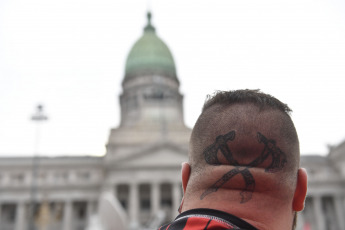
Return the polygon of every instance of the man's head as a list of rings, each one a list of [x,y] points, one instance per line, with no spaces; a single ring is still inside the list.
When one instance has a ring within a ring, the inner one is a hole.
[[[288,106],[272,96],[262,93],[257,90],[239,90],[226,92],[217,92],[205,102],[202,112],[197,121],[192,132],[190,142],[189,165],[184,165],[183,174],[183,182],[185,192],[183,210],[195,208],[213,208],[239,215],[249,220],[256,216],[247,208],[255,208],[255,210],[275,212],[277,214],[281,212],[291,213],[291,221],[295,212],[303,209],[304,200],[306,189],[306,178],[305,171],[299,171],[299,158],[300,158],[298,137],[293,123],[289,114],[291,110]]]

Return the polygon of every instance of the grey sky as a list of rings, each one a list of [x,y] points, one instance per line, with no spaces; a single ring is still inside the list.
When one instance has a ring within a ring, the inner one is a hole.
[[[181,85],[181,91],[184,95],[185,120],[188,126],[192,127],[199,113],[206,95],[214,91],[244,88],[260,89],[277,97],[293,109],[292,117],[299,133],[302,154],[327,154],[326,144],[336,144],[345,139],[345,106],[341,106],[345,98],[344,82],[345,70],[345,3],[340,0],[298,0],[280,1],[274,0],[224,1],[150,1],[154,23],[158,34],[168,45],[174,56]],[[126,57],[134,42],[141,36],[146,21],[147,1],[75,0],[1,0],[0,8],[0,155],[31,155],[33,151],[35,127],[29,119],[38,103],[44,104],[50,120],[42,126],[40,153],[46,155],[78,155],[82,154],[101,155],[105,153],[105,146],[110,128],[118,126],[119,120],[119,108],[118,97],[120,93]]]

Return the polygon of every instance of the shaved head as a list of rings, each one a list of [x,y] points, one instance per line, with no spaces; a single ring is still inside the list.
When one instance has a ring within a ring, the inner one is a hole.
[[[189,159],[191,167],[191,181],[194,192],[199,191],[200,199],[204,199],[219,189],[226,188],[237,190],[241,192],[238,198],[241,204],[250,201],[254,192],[271,190],[279,192],[280,199],[289,199],[293,196],[294,186],[299,166],[299,142],[295,128],[289,114],[291,110],[288,106],[270,95],[262,93],[258,90],[236,90],[238,91],[217,92],[206,100],[205,104],[192,132],[190,143],[190,152]],[[218,171],[226,172],[216,176]]]

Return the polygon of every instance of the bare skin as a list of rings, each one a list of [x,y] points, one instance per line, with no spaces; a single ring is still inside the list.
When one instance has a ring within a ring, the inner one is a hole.
[[[189,164],[186,162],[182,164],[182,182],[184,193],[184,195],[181,206],[181,212],[183,212],[191,209],[202,208],[207,208],[219,210],[232,214],[246,221],[261,230],[276,230],[274,229],[288,230],[292,230],[292,224],[295,212],[303,211],[304,205],[307,189],[307,174],[305,169],[301,168],[298,171],[297,181],[294,196],[290,200],[283,202],[276,198],[268,195],[262,192],[258,192],[254,191],[250,202],[243,203],[241,204],[238,199],[228,199],[232,196],[237,198],[239,191],[230,189],[225,186],[217,191],[216,198],[209,196],[209,199],[200,200],[199,196],[188,193],[188,184],[190,177],[191,169]],[[221,171],[216,173],[220,175],[226,170],[220,170]],[[200,191],[201,194],[204,191]]]
[[[191,162],[182,164],[182,182],[184,193],[180,211],[183,212],[191,209],[202,208],[208,208],[223,211],[234,215],[246,221],[260,230],[292,230],[295,213],[303,210],[307,189],[307,174],[305,169],[298,169],[298,163],[294,163],[293,154],[299,154],[298,146],[291,146],[290,142],[280,138],[282,134],[278,128],[284,116],[278,111],[263,111],[254,106],[233,105],[224,110],[215,106],[209,109],[211,115],[212,108],[222,115],[212,120],[212,116],[205,115],[206,124],[197,131],[204,136],[190,139],[197,141],[201,138],[205,138],[190,149]]]

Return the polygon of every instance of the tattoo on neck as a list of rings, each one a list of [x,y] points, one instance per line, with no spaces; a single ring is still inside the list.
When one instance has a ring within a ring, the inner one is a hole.
[[[204,199],[204,197],[216,191],[235,176],[239,174],[243,177],[245,183],[244,187],[240,193],[241,199],[240,203],[244,203],[248,201],[252,198],[252,194],[255,188],[255,180],[251,172],[250,173],[250,168],[258,166],[264,162],[265,162],[268,157],[271,156],[272,160],[271,164],[265,168],[265,172],[270,173],[274,173],[282,169],[285,165],[287,161],[286,158],[286,154],[279,149],[276,145],[276,141],[271,139],[266,138],[264,135],[257,131],[257,138],[258,142],[263,144],[263,149],[260,155],[255,159],[248,164],[244,165],[240,165],[236,160],[233,155],[233,154],[228,145],[229,141],[235,141],[235,131],[233,130],[226,134],[217,136],[215,142],[206,148],[203,153],[205,160],[207,164],[217,166],[222,165],[218,157],[219,150],[225,158],[228,164],[236,167],[235,168],[226,173],[211,186],[201,194],[200,200]]]

